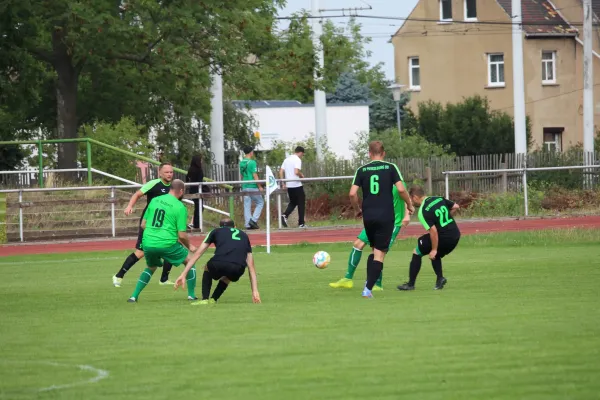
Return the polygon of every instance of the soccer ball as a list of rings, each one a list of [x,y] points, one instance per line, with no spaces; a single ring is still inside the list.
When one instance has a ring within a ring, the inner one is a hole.
[[[317,268],[322,269],[326,268],[329,264],[331,260],[330,256],[327,252],[323,251],[319,251],[313,255],[313,263]]]

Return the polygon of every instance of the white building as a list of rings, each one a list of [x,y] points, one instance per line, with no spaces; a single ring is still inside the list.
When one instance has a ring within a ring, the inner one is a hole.
[[[273,141],[295,142],[305,139],[315,132],[315,110],[313,104],[303,104],[297,101],[234,101],[238,107],[248,106],[258,125],[256,131],[260,140],[259,150],[271,150]],[[332,151],[342,158],[351,159],[350,142],[356,139],[357,132],[369,132],[369,106],[365,103],[349,104],[336,103],[327,105],[327,142]]]

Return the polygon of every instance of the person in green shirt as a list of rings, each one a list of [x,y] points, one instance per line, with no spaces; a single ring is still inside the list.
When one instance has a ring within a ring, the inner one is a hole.
[[[363,249],[370,244],[365,229],[363,229],[355,241],[349,257],[347,270],[345,277],[335,282],[330,283],[329,286],[333,288],[345,288],[349,289],[353,288],[353,277],[362,256]],[[393,231],[390,244],[391,249],[402,227],[407,227],[410,221],[410,216],[407,210],[406,204],[394,187],[393,192],[393,199],[395,218]],[[382,275],[381,273],[373,288],[374,292],[383,290],[382,283]]]
[[[242,186],[242,191],[249,194],[244,197],[244,206],[245,228],[248,229],[259,229],[258,222],[264,206],[264,199],[262,195],[263,189],[262,184],[252,183],[244,183]],[[260,180],[257,173],[257,164],[254,158],[254,149],[247,145],[243,150],[245,155],[244,159],[239,163],[239,168],[242,181]],[[255,204],[255,208],[254,213],[252,213],[252,204]]]
[[[142,241],[147,267],[142,273],[138,281],[135,289],[128,302],[137,303],[139,295],[149,282],[156,269],[163,266],[163,260],[176,267],[190,260],[189,251],[194,252],[196,248],[191,245],[186,231],[187,227],[187,209],[181,201],[184,195],[185,186],[182,180],[176,179],[171,182],[169,194],[154,198],[149,204],[143,216],[141,226],[144,231]],[[196,271],[194,267],[189,270],[187,277],[188,300],[198,300],[195,295],[196,277]]]

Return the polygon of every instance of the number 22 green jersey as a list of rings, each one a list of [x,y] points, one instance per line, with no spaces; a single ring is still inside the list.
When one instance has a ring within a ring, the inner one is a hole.
[[[461,236],[457,225],[450,212],[455,203],[442,197],[432,196],[434,197],[426,197],[421,204],[418,215],[421,222],[426,230],[430,230],[432,226],[436,226],[437,231],[440,238],[450,238],[454,239]]]
[[[185,232],[187,223],[187,210],[182,202],[173,195],[166,195],[154,198],[149,204],[143,217],[146,221],[146,225],[144,230],[142,244],[142,248],[167,248],[172,246],[178,242],[178,232]]]

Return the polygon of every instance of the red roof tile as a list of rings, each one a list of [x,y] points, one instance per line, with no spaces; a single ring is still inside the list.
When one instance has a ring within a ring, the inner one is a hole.
[[[577,31],[567,23],[547,0],[522,0],[522,13],[523,29],[527,35],[572,35]],[[511,6],[511,0],[496,0],[510,17],[512,17]],[[600,0],[595,1],[600,8]],[[548,26],[543,24],[548,22]]]

